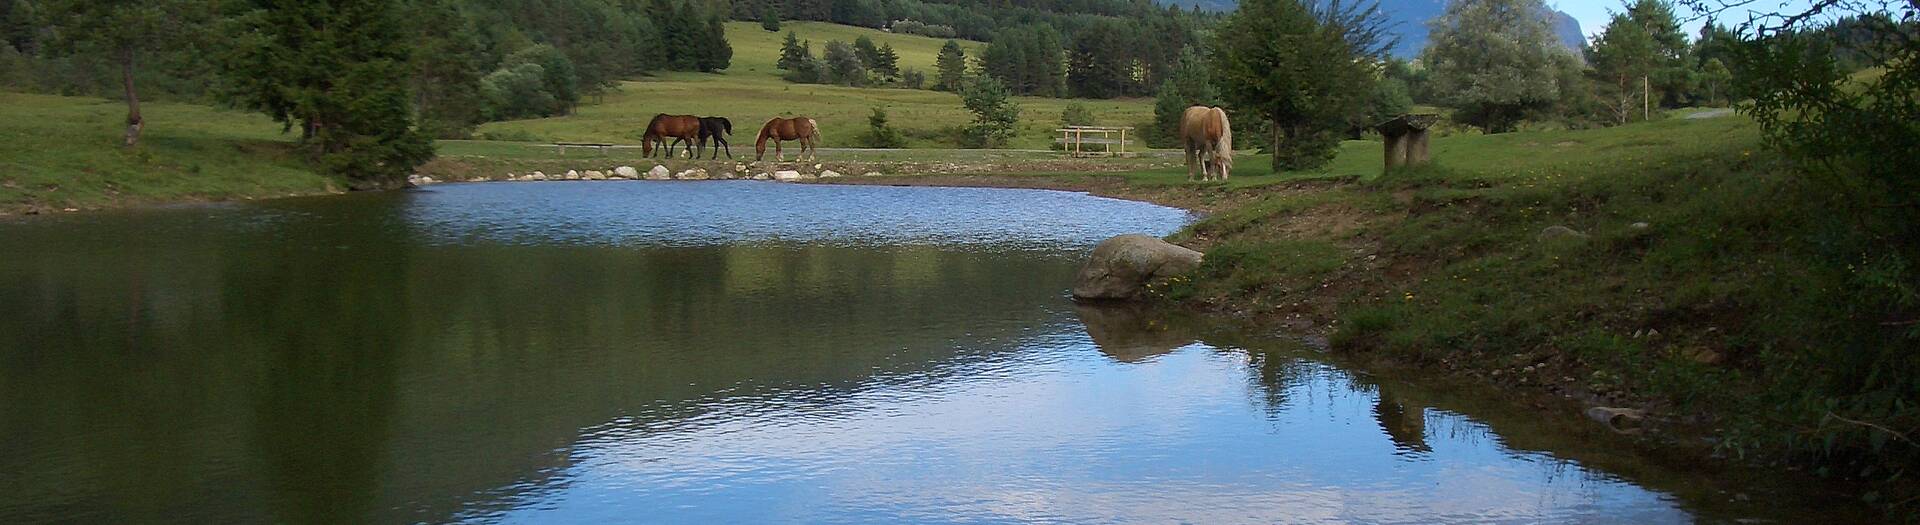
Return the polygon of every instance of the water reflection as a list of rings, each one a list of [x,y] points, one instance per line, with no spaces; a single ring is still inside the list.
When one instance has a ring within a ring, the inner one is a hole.
[[[1668,496],[1533,449],[1517,447],[1431,392],[1351,374],[1297,352],[1144,310],[1079,307],[1064,299],[1077,257],[1101,238],[1124,232],[1168,233],[1185,219],[1177,210],[1054,192],[907,188],[834,188],[746,183],[445,185],[434,191],[80,216],[0,224],[0,241],[16,249],[0,269],[0,488],[0,522],[176,520],[214,522],[427,522],[460,521],[820,522],[1097,521],[1307,522],[1688,521],[1689,512]]]

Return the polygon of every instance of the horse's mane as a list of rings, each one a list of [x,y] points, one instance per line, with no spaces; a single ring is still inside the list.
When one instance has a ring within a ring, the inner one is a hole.
[[[1218,107],[1214,107],[1209,111],[1218,118],[1221,128],[1221,135],[1215,147],[1215,155],[1224,168],[1230,169],[1232,165],[1232,146],[1231,127],[1226,112]]]
[[[666,118],[668,115],[664,113],[658,113],[649,122],[643,135],[644,136],[657,136],[660,134],[656,131],[656,127],[662,119]]]

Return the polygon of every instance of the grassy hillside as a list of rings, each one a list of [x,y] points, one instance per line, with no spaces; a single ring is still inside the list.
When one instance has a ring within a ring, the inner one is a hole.
[[[277,124],[259,115],[187,104],[150,103],[143,106],[148,125],[140,146],[130,149],[119,147],[126,111],[124,103],[102,99],[21,94],[0,92],[0,213],[15,213],[43,208],[92,207],[120,204],[278,196],[332,191],[345,185],[314,173],[290,153],[291,146]]]
[[[868,129],[867,119],[873,106],[887,106],[892,124],[907,136],[910,147],[955,148],[950,131],[972,120],[955,94],[923,90],[863,88],[788,83],[780,79],[775,65],[786,29],[794,30],[803,40],[812,40],[817,57],[828,39],[850,41],[861,34],[894,46],[901,55],[901,67],[913,67],[932,74],[935,57],[944,40],[824,23],[783,23],[782,33],[765,32],[756,24],[734,22],[726,27],[735,53],[731,68],[717,74],[673,73],[622,83],[616,91],[581,107],[571,116],[484,124],[478,131],[480,135],[527,141],[597,141],[638,144],[641,127],[656,113],[712,115],[730,117],[736,125],[735,144],[750,145],[760,123],[775,116],[807,115],[818,119],[827,147],[858,147],[857,137]],[[1017,97],[1023,109],[1019,134],[1009,147],[1043,149],[1050,144],[1064,106],[1076,100]],[[1151,99],[1119,99],[1115,100],[1083,100],[1101,125],[1137,125],[1152,119]],[[966,41],[970,57],[983,45]]]

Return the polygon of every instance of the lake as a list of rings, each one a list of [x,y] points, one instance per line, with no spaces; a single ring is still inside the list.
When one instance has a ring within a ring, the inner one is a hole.
[[[1530,412],[1340,367],[1282,334],[1253,334],[1170,313],[1078,306],[1066,296],[1079,261],[1098,241],[1121,233],[1169,234],[1193,218],[1182,210],[1073,193],[1031,190],[636,181],[436,185],[424,190],[0,219],[0,521],[859,523],[1095,522],[1100,523],[1670,523],[1767,514],[1675,493],[1699,491],[1700,480],[1588,449],[1589,438],[1533,436]]]

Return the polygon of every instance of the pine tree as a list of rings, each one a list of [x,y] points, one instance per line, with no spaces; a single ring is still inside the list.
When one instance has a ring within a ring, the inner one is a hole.
[[[965,51],[953,40],[947,40],[943,45],[936,60],[936,66],[937,74],[934,88],[943,91],[958,91],[966,74],[967,65]]]
[[[1590,49],[1588,60],[1600,82],[1600,93],[1604,105],[1608,107],[1611,119],[1618,124],[1627,123],[1636,116],[1644,116],[1649,103],[1644,87],[1646,80],[1659,63],[1658,44],[1642,24],[1637,23],[1626,14],[1615,14],[1611,21],[1595,39]]]
[[[1680,107],[1688,102],[1696,81],[1689,57],[1691,47],[1675,15],[1672,4],[1665,0],[1630,0],[1626,7],[1626,13],[1631,20],[1642,27],[1653,42],[1655,59],[1644,81],[1651,89],[1652,104],[1667,107]]]
[[[1011,99],[1012,92],[999,80],[987,75],[978,75],[965,80],[960,90],[963,106],[975,115],[975,120],[963,130],[967,147],[988,148],[1000,146],[1008,139],[1014,136],[1021,108]]]
[[[410,62],[412,73],[410,87],[421,128],[437,138],[466,138],[473,127],[484,120],[485,103],[479,88],[487,56],[475,36],[474,23],[450,0],[419,0],[408,6],[406,18],[410,23],[412,36]]]
[[[346,178],[354,188],[390,188],[404,183],[404,177],[434,154],[430,140],[414,128],[406,85],[408,53],[406,36],[396,3],[389,0],[252,0],[248,14],[238,17],[232,52],[222,65],[224,75],[235,85],[225,94],[234,105],[260,111],[290,127],[297,125],[302,131],[302,144],[325,172]]]
[[[725,36],[723,19],[717,15],[708,18],[706,30],[702,33],[704,42],[699,49],[699,59],[696,65],[696,70],[704,72],[713,72],[729,68],[733,53],[732,48]]]
[[[780,29],[780,19],[777,10],[767,6],[763,6],[761,12],[760,19],[761,27],[765,30],[771,32],[778,32]]]
[[[899,56],[890,43],[882,45],[879,51],[877,62],[872,66],[875,71],[882,76],[890,83],[901,74],[898,64]]]
[[[1354,88],[1371,84],[1373,65],[1386,52],[1381,36],[1383,18],[1376,7],[1354,8],[1346,4],[1330,4],[1341,8],[1309,6],[1304,0],[1247,0],[1217,28],[1211,69],[1231,107],[1242,115],[1235,123],[1265,120],[1271,128],[1273,171],[1319,168],[1331,160],[1352,115],[1361,112],[1367,91]]]
[[[855,39],[852,46],[856,56],[864,68],[871,69],[875,69],[880,60],[879,53],[879,49],[869,37],[862,35]]]
[[[804,62],[811,59],[811,53],[807,46],[802,45],[793,31],[789,31],[782,45],[781,55],[776,64],[777,68],[790,71],[798,69]]]
[[[1120,23],[1116,21],[1102,21],[1082,29],[1074,38],[1071,55],[1068,60],[1068,72],[1067,83],[1075,96],[1090,98],[1110,98],[1122,95],[1128,91],[1131,72],[1131,63],[1126,50],[1131,43],[1123,38]]]

